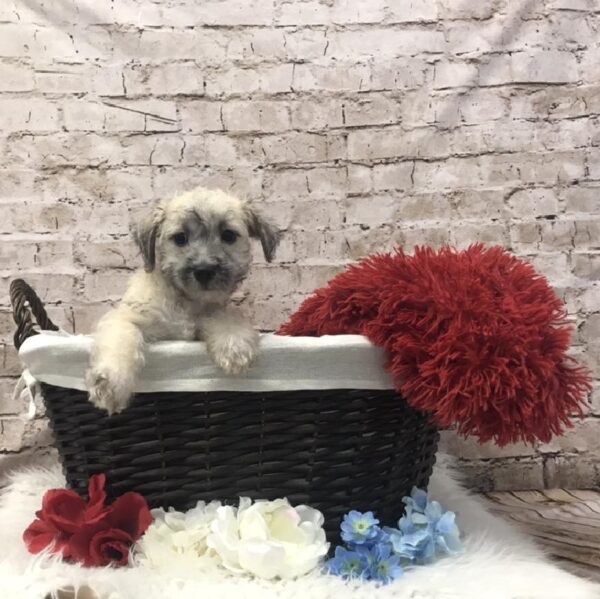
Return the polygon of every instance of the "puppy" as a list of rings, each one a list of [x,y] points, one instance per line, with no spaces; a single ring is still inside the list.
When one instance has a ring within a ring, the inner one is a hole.
[[[259,238],[266,260],[271,261],[280,238],[278,231],[246,203],[221,191],[198,188],[190,192],[159,204],[138,227],[136,238],[144,260],[144,269],[134,273],[120,305],[100,319],[96,332],[86,382],[91,402],[111,414],[123,410],[133,394],[137,377],[144,364],[144,349],[147,342],[162,340],[204,340],[212,360],[227,373],[236,374],[244,371],[251,363],[257,352],[258,332],[227,304],[232,293],[247,275],[251,261],[251,238]]]

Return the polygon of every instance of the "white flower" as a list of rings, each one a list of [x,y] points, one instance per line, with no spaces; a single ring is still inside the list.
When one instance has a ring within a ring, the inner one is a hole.
[[[326,554],[329,548],[323,528],[323,514],[307,506],[292,507],[287,500],[259,501],[253,504],[249,498],[241,498],[239,508],[224,506],[218,508],[207,542],[209,547],[217,553],[225,567],[234,572],[249,572],[260,578],[271,579],[276,577],[285,578],[293,578],[304,574],[315,568]]]
[[[185,513],[176,511],[171,508],[166,512],[162,509],[152,510],[153,522],[135,547],[135,553],[134,557],[137,563],[167,572],[174,576],[180,575],[184,576],[195,570],[204,570],[215,566],[214,554],[207,546],[207,537],[221,503],[216,501],[208,504],[200,502],[193,508]]]

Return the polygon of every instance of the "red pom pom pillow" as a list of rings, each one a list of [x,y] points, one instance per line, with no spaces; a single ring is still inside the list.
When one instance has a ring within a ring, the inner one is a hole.
[[[494,439],[500,446],[520,440],[545,442],[569,426],[571,415],[580,412],[590,387],[589,373],[566,355],[570,338],[570,327],[566,325],[563,301],[557,298],[545,278],[537,274],[531,265],[516,258],[498,247],[488,248],[477,244],[460,253],[448,247],[436,252],[429,248],[417,248],[413,257],[399,250],[395,253],[372,256],[334,278],[327,287],[316,291],[280,330],[278,334],[318,336],[330,334],[362,334],[388,351],[390,369],[398,390],[412,407],[431,414],[441,427],[457,424],[459,433],[476,435],[482,442]]]

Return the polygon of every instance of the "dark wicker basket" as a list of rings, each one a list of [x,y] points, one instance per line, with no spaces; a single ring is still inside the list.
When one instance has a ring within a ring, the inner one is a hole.
[[[426,487],[435,459],[439,433],[424,415],[410,408],[394,391],[344,389],[270,392],[199,392],[139,393],[123,413],[111,416],[95,408],[82,391],[41,384],[45,403],[69,486],[85,495],[90,475],[106,472],[111,497],[133,490],[144,495],[152,507],[161,506],[188,509],[201,499],[236,503],[240,496],[271,499],[286,497],[294,504],[309,504],[325,514],[325,526],[330,540],[336,540],[342,515],[351,509],[375,511],[382,522],[391,525],[402,513],[401,496],[409,494],[412,486]],[[32,313],[42,329],[58,329],[49,319],[39,298],[23,280],[11,283],[11,300],[17,329],[14,339],[17,348],[35,331]]]

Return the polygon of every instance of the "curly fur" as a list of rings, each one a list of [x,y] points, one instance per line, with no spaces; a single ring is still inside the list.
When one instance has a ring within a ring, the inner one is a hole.
[[[417,248],[413,257],[400,250],[393,254],[375,255],[348,269],[310,297],[280,330],[279,334],[296,335],[364,334],[375,344],[387,349],[389,356],[388,367],[400,392],[413,407],[433,415],[441,427],[457,424],[460,433],[476,435],[482,442],[493,439],[500,445],[521,440],[546,442],[569,426],[573,415],[582,411],[590,385],[589,373],[567,357],[571,329],[566,323],[564,306],[543,277],[535,273],[532,266],[497,247],[487,248],[477,244],[460,253],[447,246],[438,252],[430,248]]]

